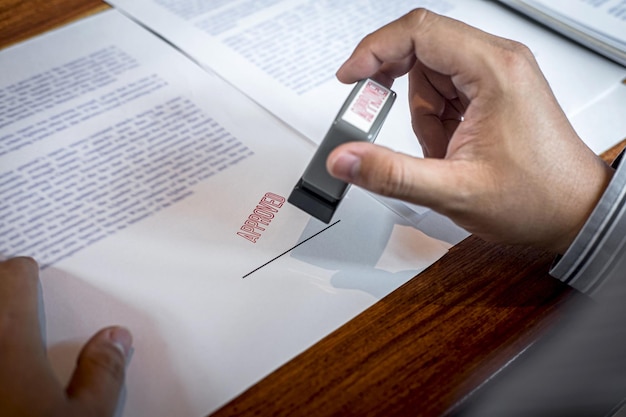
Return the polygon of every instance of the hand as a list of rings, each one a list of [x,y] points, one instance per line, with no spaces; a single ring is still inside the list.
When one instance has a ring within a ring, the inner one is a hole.
[[[75,371],[67,388],[62,387],[53,373],[46,356],[46,350],[42,340],[38,311],[38,265],[31,258],[16,258],[0,263],[0,416],[110,416],[114,414],[124,378],[126,359],[131,346],[131,335],[125,328],[112,327],[101,330],[89,340],[80,353]]]
[[[370,76],[389,86],[394,78],[409,73],[409,98],[413,128],[427,158],[415,158],[367,143],[353,143],[342,145],[329,155],[326,166],[332,175],[375,192],[429,207],[449,217],[470,232],[486,239],[502,242],[540,246],[561,253],[569,246],[607,186],[613,171],[579,139],[559,106],[530,51],[519,43],[490,35],[455,20],[418,9],[365,37],[336,74],[339,80],[348,84]]]

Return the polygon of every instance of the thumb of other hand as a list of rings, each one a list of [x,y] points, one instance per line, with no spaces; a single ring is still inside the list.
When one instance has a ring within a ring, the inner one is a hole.
[[[129,331],[122,327],[110,327],[101,330],[92,337],[86,344],[79,355],[76,368],[67,389],[67,394],[74,406],[79,408],[77,415],[110,417],[115,413],[122,387],[124,383],[126,363],[131,350],[132,337]]]

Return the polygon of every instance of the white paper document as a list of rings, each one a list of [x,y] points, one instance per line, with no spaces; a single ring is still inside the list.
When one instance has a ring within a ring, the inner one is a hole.
[[[571,123],[581,137],[588,138],[591,149],[598,154],[608,150],[626,138],[626,84],[618,84],[612,89],[608,91],[603,95],[595,100],[588,106],[570,117]]]
[[[365,1],[322,2],[311,0],[270,0],[260,1],[238,0],[226,2],[215,1],[199,2],[184,0],[163,1],[159,0],[109,1],[183,50],[206,68],[217,73],[315,143],[319,143],[352,87],[337,82],[334,73],[364,35],[399,17],[416,6],[415,0],[402,0],[391,2]],[[412,131],[406,98],[395,103],[378,137],[377,142],[412,154],[423,155]],[[454,6],[450,2],[437,0],[422,0],[417,2],[443,12]],[[406,79],[394,86],[400,97],[406,97]]]
[[[534,23],[519,17],[509,9],[491,1],[477,0],[403,0],[388,2],[369,0],[336,2],[309,0],[269,0],[252,2],[248,0],[198,2],[190,0],[107,0],[180,48],[204,66],[214,71],[314,142],[322,141],[328,122],[332,120],[350,88],[339,83],[334,76],[336,70],[349,56],[356,45],[366,34],[417,7],[424,7],[463,21],[494,34],[523,42],[531,48],[566,114],[571,115],[618,84],[626,75],[626,69],[594,54]],[[411,128],[407,97],[406,77],[402,77],[393,86],[399,96],[376,142],[412,155],[423,156]]]
[[[328,226],[285,202],[316,146],[220,78],[205,71],[162,40],[115,11],[109,11],[0,52],[0,256],[31,255],[40,262],[46,317],[47,342],[53,367],[62,379],[68,379],[80,346],[98,329],[109,324],[125,324],[134,333],[134,353],[128,371],[124,416],[199,416],[208,414],[423,270],[448,251],[449,244],[426,235],[365,192],[353,187]]]
[[[626,3],[622,0],[498,0],[517,9],[540,22],[558,31],[588,47],[603,54],[621,64],[626,66]]]
[[[559,15],[563,18],[580,26],[608,40],[615,45],[619,46],[621,50],[626,51],[626,5],[623,0],[536,0],[529,0],[528,3],[541,10],[550,10],[552,14]]]

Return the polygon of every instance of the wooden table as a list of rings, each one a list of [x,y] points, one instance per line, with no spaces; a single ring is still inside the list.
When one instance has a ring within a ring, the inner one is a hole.
[[[564,303],[578,294],[547,274],[553,255],[539,250],[488,243],[472,236],[462,242],[431,267],[270,375],[216,412],[214,416],[284,415],[329,416],[333,415],[436,416],[448,414],[456,409],[487,380],[528,347],[557,319]],[[109,7],[99,0],[0,0],[0,49],[7,46]],[[626,141],[602,155],[607,160],[612,160]]]

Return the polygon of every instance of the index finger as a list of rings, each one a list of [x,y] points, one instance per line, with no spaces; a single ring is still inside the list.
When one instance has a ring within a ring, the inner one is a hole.
[[[462,85],[480,79],[486,75],[480,71],[489,54],[486,50],[488,46],[498,42],[498,38],[456,20],[436,14],[425,9],[416,9],[365,37],[359,44],[351,56],[337,71],[337,78],[342,82],[351,83],[361,79],[373,76],[385,66],[393,66],[397,76],[407,73],[411,69],[414,57],[430,69],[452,77],[463,76]]]
[[[37,262],[30,258],[22,257],[0,262],[0,349],[4,358],[10,355],[31,357],[34,353],[46,357],[41,332],[39,310],[39,302],[40,294]]]

